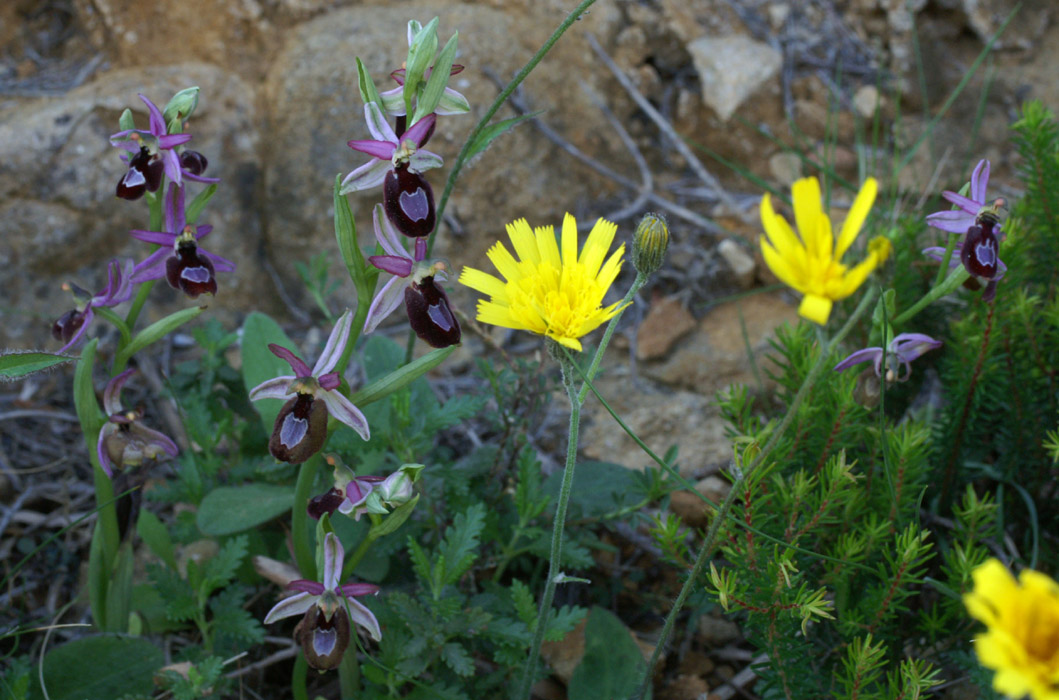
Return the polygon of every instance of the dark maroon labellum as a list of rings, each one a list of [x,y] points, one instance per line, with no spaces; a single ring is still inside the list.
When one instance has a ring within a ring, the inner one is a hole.
[[[419,337],[433,347],[438,348],[448,347],[459,343],[461,339],[461,330],[458,322],[451,310],[448,298],[443,289],[435,283],[433,275],[422,279],[418,284],[413,282],[405,290],[405,304],[411,327]]]
[[[410,237],[428,236],[435,226],[436,216],[433,194],[429,183],[418,173],[413,172],[406,165],[387,173],[384,182],[384,208],[389,220],[400,233]]]
[[[336,511],[345,499],[343,492],[335,488],[331,488],[327,493],[311,498],[307,506],[307,512],[310,517],[316,520],[320,519],[324,513],[331,515]]]
[[[310,667],[321,671],[333,669],[338,666],[349,643],[351,633],[349,620],[345,610],[340,607],[332,615],[329,621],[320,608],[314,605],[305,614],[294,630],[294,639],[302,648],[306,661]]]
[[[83,325],[85,320],[83,312],[73,309],[63,314],[53,325],[52,330],[52,334],[55,339],[64,343],[68,343]]]
[[[208,162],[205,156],[199,152],[191,150],[186,150],[180,154],[180,162],[183,169],[192,174],[197,176],[202,174],[208,168]]]
[[[300,464],[321,449],[327,437],[327,426],[328,412],[325,402],[316,400],[311,394],[299,394],[285,403],[276,419],[269,443],[270,453],[278,460],[294,464]]]
[[[118,197],[129,200],[135,200],[142,196],[145,191],[157,191],[160,186],[164,172],[164,165],[161,160],[152,158],[147,148],[141,147],[139,151],[129,159],[129,169],[118,184],[116,191]]]
[[[976,225],[969,228],[962,246],[961,255],[961,261],[965,268],[973,275],[987,279],[991,279],[997,274],[997,267],[999,243],[991,225]]]
[[[217,283],[215,277],[213,264],[203,255],[198,250],[197,246],[189,243],[180,245],[174,255],[166,259],[166,278],[171,286],[181,290],[189,297],[193,299],[204,293],[215,295],[217,291]]]

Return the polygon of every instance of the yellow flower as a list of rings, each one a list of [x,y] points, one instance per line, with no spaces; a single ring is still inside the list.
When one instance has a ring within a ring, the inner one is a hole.
[[[817,178],[811,177],[798,180],[792,186],[793,207],[798,233],[794,232],[786,220],[774,212],[768,193],[763,197],[760,210],[766,236],[761,238],[761,247],[765,263],[781,281],[805,295],[798,310],[800,315],[820,325],[826,324],[834,302],[850,295],[861,285],[871,271],[888,257],[891,247],[884,237],[874,240],[869,246],[868,257],[850,270],[840,260],[856,238],[871,208],[879,186],[874,178],[867,179],[856,197],[837,238],[833,236],[831,222],[821,206],[821,195]]]
[[[561,231],[561,254],[551,225],[532,229],[524,218],[507,225],[506,229],[519,259],[512,256],[499,241],[486,254],[506,281],[472,268],[464,268],[458,282],[492,297],[478,302],[477,319],[481,322],[508,328],[526,330],[549,337],[567,347],[580,351],[582,347],[579,339],[616,315],[624,306],[617,303],[603,308],[602,300],[621,269],[624,243],[603,263],[618,227],[600,218],[594,225],[579,256],[576,222],[572,215],[566,214]]]
[[[1032,570],[1022,570],[1017,582],[1002,563],[992,558],[973,571],[974,590],[963,597],[969,614],[987,626],[987,632],[974,640],[980,664],[996,671],[993,682],[994,690],[1014,698],[1020,698],[1028,694],[1035,700],[1059,700],[1059,585],[1046,575]]]

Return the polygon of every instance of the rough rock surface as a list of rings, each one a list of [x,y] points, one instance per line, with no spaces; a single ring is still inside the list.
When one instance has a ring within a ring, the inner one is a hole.
[[[703,101],[716,112],[722,121],[728,121],[739,108],[758,91],[770,85],[778,90],[779,86],[776,78],[782,65],[782,56],[775,48],[744,36],[725,36],[721,37],[701,37],[689,43],[688,48],[700,77]]]

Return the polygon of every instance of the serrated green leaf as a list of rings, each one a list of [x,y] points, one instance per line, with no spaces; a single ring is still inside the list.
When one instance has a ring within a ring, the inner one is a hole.
[[[623,623],[612,613],[600,607],[593,607],[585,629],[585,653],[569,681],[568,692],[569,700],[595,700],[599,698],[626,698],[637,690],[645,664],[642,654]]]
[[[561,641],[585,616],[587,612],[586,609],[575,606],[562,606],[558,611],[554,610],[548,620],[545,632],[545,641]]]
[[[186,222],[189,226],[195,224],[202,211],[217,191],[217,184],[211,184],[200,192],[186,207]]]
[[[108,635],[79,639],[53,649],[44,657],[42,669],[43,681],[49,700],[81,700],[101,698],[116,698],[135,693],[150,695],[154,692],[153,675],[164,663],[164,654],[146,639]],[[36,673],[33,673],[30,699],[43,700],[44,696]]]
[[[510,588],[511,597],[517,614],[520,620],[529,627],[533,627],[537,616],[537,608],[532,593],[527,585],[519,579],[513,579]]]
[[[267,345],[272,343],[291,349],[297,348],[282,329],[272,318],[261,312],[253,312],[245,319],[241,344],[242,374],[247,392],[268,379],[291,374],[290,367],[286,361],[272,354]],[[270,434],[276,418],[284,402],[277,399],[263,399],[254,402],[254,406],[261,416],[265,430]]]
[[[535,117],[544,112],[542,111],[537,111],[493,123],[483,129],[475,138],[468,150],[467,161],[478,155],[486,150],[497,137],[510,130],[522,122]]]
[[[226,541],[217,554],[206,562],[204,569],[203,590],[199,591],[203,599],[209,596],[213,591],[226,585],[233,579],[248,550],[248,540],[246,535],[240,535]]]
[[[484,527],[486,510],[484,503],[476,503],[455,517],[453,523],[447,530],[438,555],[438,568],[441,572],[440,585],[448,585],[454,583],[467,571],[477,558],[478,539]]]
[[[246,590],[240,586],[229,586],[221,591],[210,600],[209,608],[212,614],[211,629],[215,635],[223,635],[243,644],[250,645],[261,643],[266,631],[259,621],[243,608],[246,597]]]
[[[174,313],[150,325],[142,330],[133,337],[129,344],[116,354],[115,360],[116,366],[124,366],[132,356],[139,352],[191,320],[203,312],[206,307],[190,307]]]
[[[178,621],[184,621],[192,619],[198,614],[198,604],[190,584],[181,577],[178,572],[165,566],[157,564],[149,564],[147,568],[148,576],[164,603],[166,616],[169,620]]]
[[[60,364],[73,360],[74,358],[66,356],[40,352],[23,351],[15,351],[0,355],[0,381],[13,381],[37,372],[43,371]]]
[[[413,569],[423,582],[428,585],[431,581],[431,565],[424,551],[414,539],[410,537],[407,540],[409,554],[413,564]]]
[[[426,86],[418,101],[414,117],[409,123],[411,125],[435,111],[439,103],[450,78],[451,68],[453,64],[457,49],[458,31],[449,40],[435,61],[430,76],[427,80]]]
[[[441,652],[441,656],[446,665],[459,676],[468,677],[474,673],[474,665],[472,659],[464,647],[460,644],[456,642],[449,642],[442,647]]]
[[[291,487],[267,484],[254,483],[241,486],[227,487],[218,487],[206,495],[200,504],[196,519],[199,529],[205,534],[212,536],[228,535],[249,530],[285,513],[291,509],[294,495]]]
[[[140,513],[137,525],[137,532],[153,553],[161,559],[172,569],[177,568],[172,541],[167,529],[153,512],[143,509]]]
[[[439,365],[451,354],[457,349],[456,345],[444,348],[436,349],[405,365],[366,386],[354,394],[350,400],[359,407],[375,402],[401,389]]]

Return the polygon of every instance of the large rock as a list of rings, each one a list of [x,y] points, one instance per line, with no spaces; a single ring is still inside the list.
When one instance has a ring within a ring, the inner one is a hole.
[[[347,173],[367,159],[346,146],[347,140],[369,138],[357,86],[356,57],[360,57],[382,90],[393,86],[388,73],[401,65],[407,50],[405,27],[410,16],[424,21],[439,15],[441,43],[457,30],[460,34],[457,62],[467,67],[451,84],[466,95],[472,106],[470,115],[442,117],[428,147],[446,158],[446,168],[426,172],[439,200],[449,168],[462,142],[495,97],[497,89],[486,73],[509,80],[547,37],[541,27],[555,24],[516,7],[506,10],[471,5],[424,2],[390,7],[361,7],[333,12],[293,29],[270,68],[263,92],[269,111],[269,155],[266,186],[271,212],[266,233],[269,252],[284,277],[295,276],[288,262],[334,246],[330,217],[333,176]],[[527,216],[534,225],[560,223],[564,211],[575,211],[608,189],[605,180],[591,177],[533,127],[525,125],[495,141],[491,148],[465,167],[446,212],[460,222],[460,235],[443,229],[436,252],[458,258],[452,263],[481,265],[485,249],[503,234],[505,223]],[[616,145],[603,118],[582,90],[581,81],[594,85],[601,74],[583,35],[595,20],[592,12],[553,48],[545,62],[563,69],[535,71],[524,84],[533,109],[544,109],[550,125],[584,150],[606,161]],[[372,241],[370,210],[382,198],[380,188],[351,197],[361,242]],[[496,118],[512,116],[506,108]]]
[[[133,108],[138,128],[147,128],[147,110],[136,96],[139,91],[163,105],[175,91],[193,84],[202,87],[202,96],[192,124],[192,147],[204,153],[210,161],[208,173],[222,179],[217,193],[199,221],[215,226],[204,247],[238,263],[235,275],[219,275],[220,290],[212,305],[220,309],[265,308],[274,297],[258,259],[262,215],[259,182],[259,135],[254,120],[252,88],[224,69],[201,63],[108,72],[65,95],[0,104],[0,285],[5,291],[5,304],[22,312],[8,317],[0,330],[0,341],[3,345],[46,347],[51,320],[73,306],[69,294],[59,288],[66,278],[93,293],[104,287],[107,261],[115,257],[145,258],[150,248],[127,235],[131,228],[147,228],[146,201],[127,202],[114,197],[115,186],[126,169],[107,137],[117,130],[118,115],[127,107]],[[188,304],[187,300],[164,284],[157,286],[146,312],[147,320]],[[192,183],[190,193],[197,193],[203,186]]]
[[[781,292],[749,296],[714,307],[700,320],[696,331],[685,337],[663,361],[641,365],[646,375],[665,384],[710,396],[734,383],[756,385],[757,379],[748,353],[747,340],[762,381],[767,379],[764,372],[766,356],[771,348],[769,341],[777,327],[784,323],[798,323],[796,308],[784,301]],[[742,329],[745,324],[746,340]]]
[[[769,86],[779,87],[777,79],[782,63],[782,56],[775,48],[742,35],[715,37],[700,37],[687,45],[702,85],[702,96],[704,103],[715,111],[722,121],[726,121],[749,99],[757,92]]]

